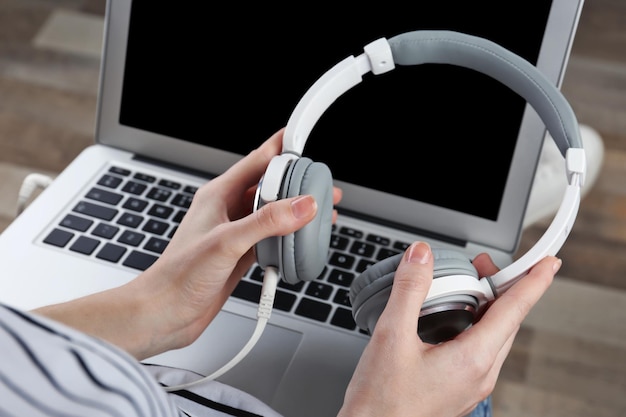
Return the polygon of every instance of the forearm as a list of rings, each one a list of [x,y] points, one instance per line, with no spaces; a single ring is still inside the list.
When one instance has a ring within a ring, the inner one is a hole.
[[[35,310],[35,313],[43,315],[88,334],[105,340],[121,348],[140,360],[179,346],[185,339],[181,335],[182,329],[176,331],[174,325],[168,326],[170,314],[162,307],[168,304],[163,302],[163,295],[146,293],[134,281],[126,285],[66,302],[43,307]]]

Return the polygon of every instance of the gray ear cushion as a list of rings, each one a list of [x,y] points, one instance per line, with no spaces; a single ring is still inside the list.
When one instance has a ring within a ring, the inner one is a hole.
[[[350,289],[349,296],[353,310],[354,311],[358,310],[368,300],[375,295],[386,290],[392,286],[394,275],[404,253],[401,253],[383,260],[369,267],[353,281]],[[468,257],[460,252],[455,250],[440,248],[432,248],[434,262],[433,279],[445,276],[461,274],[475,276],[478,280],[478,274]]]
[[[281,190],[281,198],[286,198],[309,194],[314,197],[318,205],[318,211],[316,217],[308,224],[294,233],[282,237],[282,268],[283,280],[294,285],[300,281],[310,281],[316,279],[323,272],[328,256],[332,227],[333,202],[332,197],[332,176],[329,168],[324,163],[314,162],[308,158],[298,158],[291,166],[286,175],[285,182]]]

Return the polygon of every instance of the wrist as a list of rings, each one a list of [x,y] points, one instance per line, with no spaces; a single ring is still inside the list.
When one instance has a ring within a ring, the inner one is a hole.
[[[134,329],[133,334],[129,334],[129,343],[124,348],[139,360],[143,359],[174,349],[185,347],[193,341],[192,331],[193,325],[193,316],[187,313],[182,303],[178,302],[178,293],[176,289],[164,282],[159,284],[158,279],[155,286],[153,278],[145,276],[151,272],[144,272],[143,274],[119,289],[119,296],[127,298],[125,311],[131,311],[135,314],[128,319],[129,329]]]

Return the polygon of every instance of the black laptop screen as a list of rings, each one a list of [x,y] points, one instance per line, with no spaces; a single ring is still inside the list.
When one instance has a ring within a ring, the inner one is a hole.
[[[121,124],[242,154],[247,153],[284,125],[301,96],[324,72],[347,56],[361,54],[363,46],[375,39],[418,29],[454,30],[485,37],[536,63],[550,8],[550,1],[520,2],[517,6],[505,1],[474,2],[458,1],[416,2],[404,11],[401,6],[369,7],[362,4],[340,11],[336,6],[280,7],[263,3],[222,3],[215,10],[202,6],[172,8],[161,2],[133,1],[120,118]],[[304,155],[329,165],[336,179],[493,220],[497,218],[526,102],[497,81],[467,69],[441,65],[424,65],[398,68],[382,76],[365,75],[363,82],[339,98],[318,121],[307,142]]]

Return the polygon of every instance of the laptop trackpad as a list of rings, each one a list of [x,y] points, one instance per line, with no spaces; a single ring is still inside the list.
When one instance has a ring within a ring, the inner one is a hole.
[[[247,392],[252,395],[269,404],[302,338],[302,334],[297,332],[273,325],[267,324],[261,337],[246,357],[217,380]],[[251,337],[256,326],[256,320],[222,311],[194,344],[183,349],[172,351],[150,358],[147,362],[191,370],[207,376],[219,369],[237,355]]]

